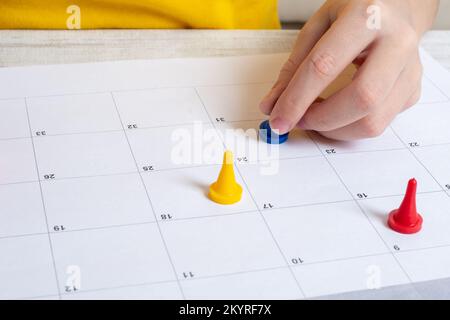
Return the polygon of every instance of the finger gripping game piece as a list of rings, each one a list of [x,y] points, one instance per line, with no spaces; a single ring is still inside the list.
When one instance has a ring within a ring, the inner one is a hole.
[[[289,133],[283,134],[284,135],[279,135],[271,129],[270,125],[268,120],[265,121],[260,124],[259,132],[260,138],[264,141],[269,144],[281,144],[285,143],[288,139],[289,135]]]
[[[422,227],[423,219],[421,215],[417,212],[416,205],[416,196],[417,182],[415,179],[411,179],[408,184],[407,190],[404,198],[399,208],[392,211],[389,215],[388,224],[391,229],[397,232],[405,234],[412,234],[416,233],[420,231]]]
[[[226,205],[235,203],[241,201],[242,192],[242,188],[236,181],[234,172],[233,159],[233,155],[231,151],[225,151],[223,159],[223,164],[217,181],[212,184],[209,189],[208,197],[213,201],[217,203]]]

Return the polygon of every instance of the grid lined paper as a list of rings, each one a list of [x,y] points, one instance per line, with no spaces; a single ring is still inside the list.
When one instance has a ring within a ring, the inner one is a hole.
[[[333,142],[310,132],[294,132],[286,145],[280,146],[279,172],[273,176],[260,174],[263,163],[244,150],[234,150],[223,136],[226,129],[257,129],[263,117],[257,110],[258,102],[268,89],[281,60],[279,56],[259,56],[248,69],[270,68],[263,82],[258,73],[253,77],[240,67],[252,60],[248,58],[196,60],[195,64],[229,70],[230,75],[206,70],[190,75],[192,84],[179,82],[177,70],[168,69],[160,87],[121,89],[117,82],[105,91],[109,79],[97,88],[84,89],[75,82],[87,75],[83,68],[72,79],[61,79],[61,88],[40,88],[44,75],[58,77],[57,66],[28,71],[36,76],[28,82],[35,86],[20,97],[2,94],[0,101],[0,253],[0,298],[59,299],[125,298],[174,299],[228,298],[299,299],[450,277],[450,168],[448,161],[450,154],[450,77],[427,54],[422,54],[425,68],[423,97],[417,106],[398,116],[385,133],[378,138],[352,143]],[[401,203],[408,178],[418,179],[418,207],[425,220],[422,233],[406,236],[395,233],[386,226],[387,214]],[[216,205],[206,197],[208,186],[218,175],[223,151],[230,148],[235,152],[237,181],[245,188],[241,202],[231,206]],[[178,129],[209,146],[211,157],[208,162],[174,163],[171,159],[174,143],[172,133]],[[26,68],[0,73],[0,84],[20,76]],[[149,66],[140,61],[131,63],[135,69],[171,68],[166,61]],[[119,64],[92,64],[96,70],[121,68]],[[161,74],[149,72],[139,77],[148,77],[150,83],[156,83]],[[179,73],[189,69],[190,60],[178,60]],[[196,136],[196,126],[211,133],[207,138]],[[74,269],[79,271],[79,287],[73,285]],[[68,70],[75,70],[78,66],[67,66]]]

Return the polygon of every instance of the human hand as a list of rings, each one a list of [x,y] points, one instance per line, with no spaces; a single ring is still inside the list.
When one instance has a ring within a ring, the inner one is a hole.
[[[430,28],[436,15],[439,0],[328,0],[308,22],[301,31],[290,57],[281,70],[278,81],[261,103],[260,108],[263,113],[270,115],[270,126],[282,135],[297,126],[303,129],[316,131],[329,138],[340,140],[352,140],[379,136],[395,117],[399,113],[415,104],[421,96],[422,68],[418,50],[420,39],[425,31]],[[359,67],[351,83],[322,102],[315,100],[352,61]]]

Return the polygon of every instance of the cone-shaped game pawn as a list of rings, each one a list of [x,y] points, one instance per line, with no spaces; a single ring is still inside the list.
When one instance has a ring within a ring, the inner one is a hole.
[[[408,184],[407,190],[403,201],[398,209],[392,211],[389,216],[388,224],[390,228],[397,232],[405,234],[412,234],[416,233],[420,231],[422,226],[423,220],[421,216],[417,211],[416,206],[416,196],[417,182],[415,179],[411,179]]]
[[[235,203],[240,201],[242,194],[242,188],[236,181],[234,172],[233,159],[233,155],[231,151],[225,151],[223,159],[223,164],[217,181],[213,183],[210,187],[208,196],[211,200],[217,203],[226,205]]]

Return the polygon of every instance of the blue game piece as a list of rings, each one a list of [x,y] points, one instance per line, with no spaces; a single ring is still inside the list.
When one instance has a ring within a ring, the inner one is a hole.
[[[288,139],[289,133],[283,134],[284,135],[279,135],[272,131],[272,130],[267,119],[266,121],[262,122],[260,126],[260,130],[259,132],[260,138],[264,141],[269,144],[281,144],[285,143]]]

